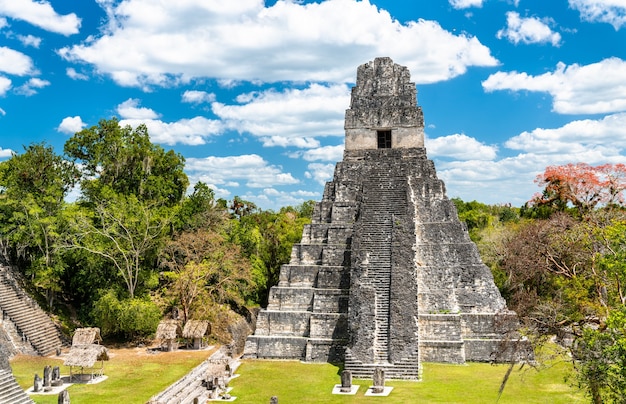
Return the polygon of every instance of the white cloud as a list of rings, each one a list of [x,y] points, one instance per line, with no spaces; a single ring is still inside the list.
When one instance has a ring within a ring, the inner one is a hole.
[[[342,143],[341,145],[329,146],[324,146],[307,150],[303,152],[299,152],[293,156],[296,157],[302,157],[306,161],[329,161],[334,162],[342,160],[343,156],[344,146]]]
[[[495,159],[497,154],[497,147],[486,145],[464,134],[454,134],[452,135],[435,138],[425,138],[426,148],[430,156],[435,157],[446,157],[458,160],[477,160],[482,161]]]
[[[131,98],[118,105],[116,109],[121,118],[131,120],[152,120],[158,118],[159,116],[154,110],[144,107],[140,107],[140,100]]]
[[[6,116],[6,111],[4,109],[0,108],[0,115],[5,116]]]
[[[40,37],[36,37],[32,35],[17,35],[18,40],[20,40],[24,46],[31,46],[35,48],[39,48],[42,40]]]
[[[12,156],[14,152],[10,149],[4,149],[0,147],[0,158],[8,158]]]
[[[121,118],[120,125],[124,126],[128,125],[134,128],[142,124],[146,125],[150,137],[153,142],[171,145],[177,144],[196,145],[201,145],[206,143],[208,137],[219,134],[223,131],[223,125],[220,121],[208,119],[204,117],[199,116],[188,119],[183,119],[173,122],[166,122],[159,120],[160,114],[150,108],[140,107],[140,100],[136,99],[128,99],[117,106],[117,111]]]
[[[484,0],[449,0],[450,5],[454,8],[457,9],[464,9],[472,7],[482,7]]]
[[[192,183],[199,181],[220,186],[224,186],[230,182],[243,182],[247,186],[253,188],[265,188],[283,185],[290,185],[298,183],[298,180],[293,177],[290,173],[283,172],[281,167],[271,165],[260,156],[255,154],[248,155],[219,157],[211,156],[204,158],[190,158],[186,159],[185,169]]]
[[[617,31],[625,25],[626,25],[626,3],[622,0],[569,0],[569,6],[574,9],[580,12],[582,20],[592,22],[601,22],[611,24]]]
[[[6,47],[0,47],[0,72],[21,76],[35,73],[32,59],[28,56],[22,53]]]
[[[273,82],[288,81],[347,82],[353,79],[354,66],[382,55],[390,56],[398,63],[408,66],[418,83],[430,83],[449,79],[464,73],[469,66],[495,66],[498,62],[477,39],[466,34],[455,35],[443,29],[437,22],[421,20],[402,23],[393,19],[387,11],[378,8],[367,0],[330,0],[302,5],[299,1],[280,1],[269,7],[261,0],[243,0],[224,2],[208,2],[204,0],[187,0],[183,2],[166,2],[154,0],[128,0],[120,3],[100,2],[107,11],[109,20],[102,35],[80,44],[61,49],[58,53],[68,60],[94,64],[99,72],[110,75],[119,85],[143,87],[166,86],[202,77],[228,80]],[[418,42],[421,46],[405,46]]]
[[[489,92],[499,90],[547,92],[553,97],[553,110],[558,113],[565,114],[575,114],[586,113],[590,114],[626,111],[626,62],[618,58],[612,57],[597,63],[582,66],[575,64],[568,66],[562,63],[558,64],[554,72],[548,72],[538,76],[531,76],[525,73],[512,72],[508,73],[498,72],[489,76],[482,84],[485,91]]]
[[[15,92],[20,95],[31,96],[37,93],[37,90],[47,87],[51,84],[49,81],[34,77],[30,79],[25,83],[19,87],[15,88]]]
[[[331,180],[332,180],[334,172],[335,164],[330,164],[312,163],[308,165],[308,169],[305,173],[305,177],[312,179],[322,185]]]
[[[216,98],[215,94],[206,92],[204,91],[188,90],[183,93],[182,97],[182,101],[186,103],[198,104],[214,102]]]
[[[6,77],[0,76],[0,96],[4,96],[11,87],[12,83],[12,81]]]
[[[621,150],[626,150],[626,112],[610,115],[598,120],[587,119],[573,121],[559,128],[553,129],[538,128],[530,132],[524,132],[510,139],[505,143],[506,147],[517,150],[521,150],[525,152],[559,154],[585,153],[585,151],[602,149],[604,156],[618,155]]]
[[[119,120],[122,126],[129,125],[135,128],[141,124],[145,124],[153,142],[171,145],[177,144],[194,145],[200,145],[205,144],[210,136],[220,134],[223,130],[223,125],[218,121],[199,116],[188,119],[183,119],[173,122],[166,122],[155,119],[138,119],[136,118]]]
[[[73,134],[80,131],[88,125],[83,122],[80,116],[75,116],[73,117],[68,117],[64,118],[57,128],[57,131],[68,134]]]
[[[67,76],[74,80],[88,80],[89,77],[86,75],[78,72],[73,68],[70,67],[66,69],[66,72]]]
[[[521,18],[518,12],[507,12],[507,27],[498,31],[497,36],[500,39],[504,37],[508,39],[511,43],[517,44],[521,42],[526,44],[541,43],[549,43],[555,46],[559,46],[561,41],[561,36],[558,32],[553,32],[548,24],[553,24],[553,21],[549,19],[541,19],[533,17],[529,18]]]
[[[44,0],[40,1],[26,0],[0,0],[0,15],[6,16],[12,18],[22,20],[48,31],[66,35],[78,33],[81,21],[74,13],[63,15],[59,15],[52,7],[49,2]]]
[[[533,182],[536,175],[544,171],[547,166],[583,162],[593,165],[609,163],[623,163],[626,146],[626,113],[621,113],[594,120],[581,120],[573,121],[561,127],[548,129],[538,128],[529,132],[524,132],[508,140],[504,145],[509,151],[519,151],[510,157],[489,161],[478,159],[448,161],[435,159],[438,176],[445,181],[449,196],[458,196],[465,200],[475,199],[485,203],[500,203],[509,202],[516,206],[520,206],[540,190]],[[504,194],[515,195],[511,200],[504,199]]]
[[[243,94],[236,98],[240,105],[227,105],[217,102],[212,104],[213,113],[220,117],[230,129],[249,133],[260,138],[265,146],[292,146],[306,148],[319,147],[319,142],[314,138],[321,136],[343,136],[344,112],[349,106],[350,99],[349,90],[346,85],[335,85],[325,86],[317,84],[312,84],[303,89],[287,89],[281,92],[271,89],[266,91]]]

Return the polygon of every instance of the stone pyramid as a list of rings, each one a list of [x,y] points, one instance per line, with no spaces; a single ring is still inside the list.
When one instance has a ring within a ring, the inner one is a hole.
[[[268,307],[259,313],[255,332],[246,342],[244,357],[340,362],[357,377],[371,377],[374,368],[383,368],[388,378],[420,379],[420,361],[460,363],[495,360],[499,353],[510,351],[509,336],[517,327],[516,314],[507,309],[489,269],[482,262],[475,245],[469,238],[466,226],[460,222],[454,205],[446,196],[444,183],[437,178],[434,163],[427,158],[424,146],[424,119],[408,69],[387,58],[378,58],[359,67],[350,106],[345,115],[345,148],[343,161],[337,163],[332,181],[326,184],[322,201],[316,204],[311,224],[305,227],[301,242],[293,247],[290,263],[282,266],[279,284],[271,289]]]

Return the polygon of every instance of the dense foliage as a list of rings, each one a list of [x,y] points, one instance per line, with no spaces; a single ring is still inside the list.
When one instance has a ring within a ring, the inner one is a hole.
[[[474,202],[468,204],[455,200],[461,220],[466,219],[470,234],[479,247],[483,259],[491,268],[497,283],[510,308],[517,312],[527,333],[538,346],[554,336],[569,349],[575,367],[577,384],[586,391],[594,403],[608,402],[625,403],[626,370],[626,209],[623,198],[626,181],[623,164],[592,167],[585,164],[572,164],[564,166],[547,168],[545,173],[538,177],[538,184],[545,189],[521,209],[513,210],[518,216],[504,221],[499,213],[503,207],[491,207]]]
[[[66,142],[63,155],[59,155],[47,144],[34,144],[0,164],[0,244],[4,260],[18,268],[36,291],[44,296],[50,309],[66,313],[74,324],[99,326],[104,336],[128,339],[142,338],[154,333],[158,321],[175,307],[183,310],[183,319],[236,320],[237,316],[245,315],[247,307],[261,304],[271,286],[276,283],[280,265],[288,261],[291,244],[298,240],[311,212],[312,203],[275,212],[260,210],[252,203],[236,197],[230,202],[215,199],[213,191],[201,182],[194,185],[193,192],[186,194],[189,182],[184,172],[184,158],[151,142],[146,127],[121,127],[116,119],[100,121],[98,125],[78,132]],[[66,202],[71,191],[80,195],[75,201]],[[228,331],[215,333],[228,341]]]

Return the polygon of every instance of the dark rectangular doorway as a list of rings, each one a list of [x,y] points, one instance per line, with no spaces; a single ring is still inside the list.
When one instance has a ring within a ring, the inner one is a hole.
[[[378,143],[378,147],[379,149],[384,148],[391,148],[391,130],[378,130],[377,133]]]

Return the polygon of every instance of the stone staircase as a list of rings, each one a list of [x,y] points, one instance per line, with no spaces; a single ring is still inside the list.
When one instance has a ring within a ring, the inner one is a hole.
[[[164,390],[150,399],[147,404],[193,404],[195,399],[202,403],[206,402],[209,398],[209,392],[206,386],[206,378],[220,377],[227,386],[232,377],[225,374],[225,368],[227,363],[234,373],[240,362],[231,360],[222,348],[216,352],[187,374]]]
[[[380,368],[384,370],[386,378],[390,379],[409,380],[419,380],[421,377],[419,362],[418,351],[403,359],[392,364],[388,362],[384,363],[363,363],[353,358],[350,354],[346,354],[344,368],[351,371],[353,377],[360,379],[372,379],[374,368]]]
[[[32,404],[33,402],[23,389],[17,383],[10,369],[0,369],[0,403],[13,404]]]
[[[345,369],[350,370],[355,378],[371,378],[375,367],[385,370],[386,377],[396,379],[416,380],[420,378],[419,354],[416,346],[403,357],[392,357],[391,339],[396,335],[389,320],[392,316],[392,283],[394,260],[393,253],[398,247],[395,232],[407,218],[408,203],[407,199],[405,170],[402,161],[398,162],[385,159],[381,164],[370,164],[365,167],[367,172],[362,183],[359,220],[355,225],[354,237],[362,251],[367,251],[366,257],[360,261],[361,272],[359,276],[361,286],[374,291],[373,318],[374,325],[373,334],[373,354],[369,360],[361,354],[358,360],[353,351],[347,350],[345,357]],[[389,151],[379,151],[383,155]]]
[[[0,270],[0,307],[4,320],[10,320],[13,324],[22,341],[18,341],[16,345],[25,342],[29,342],[39,355],[48,356],[53,354],[64,345],[63,338],[60,332],[48,316],[19,286],[17,282],[9,272],[9,268],[3,267]]]

